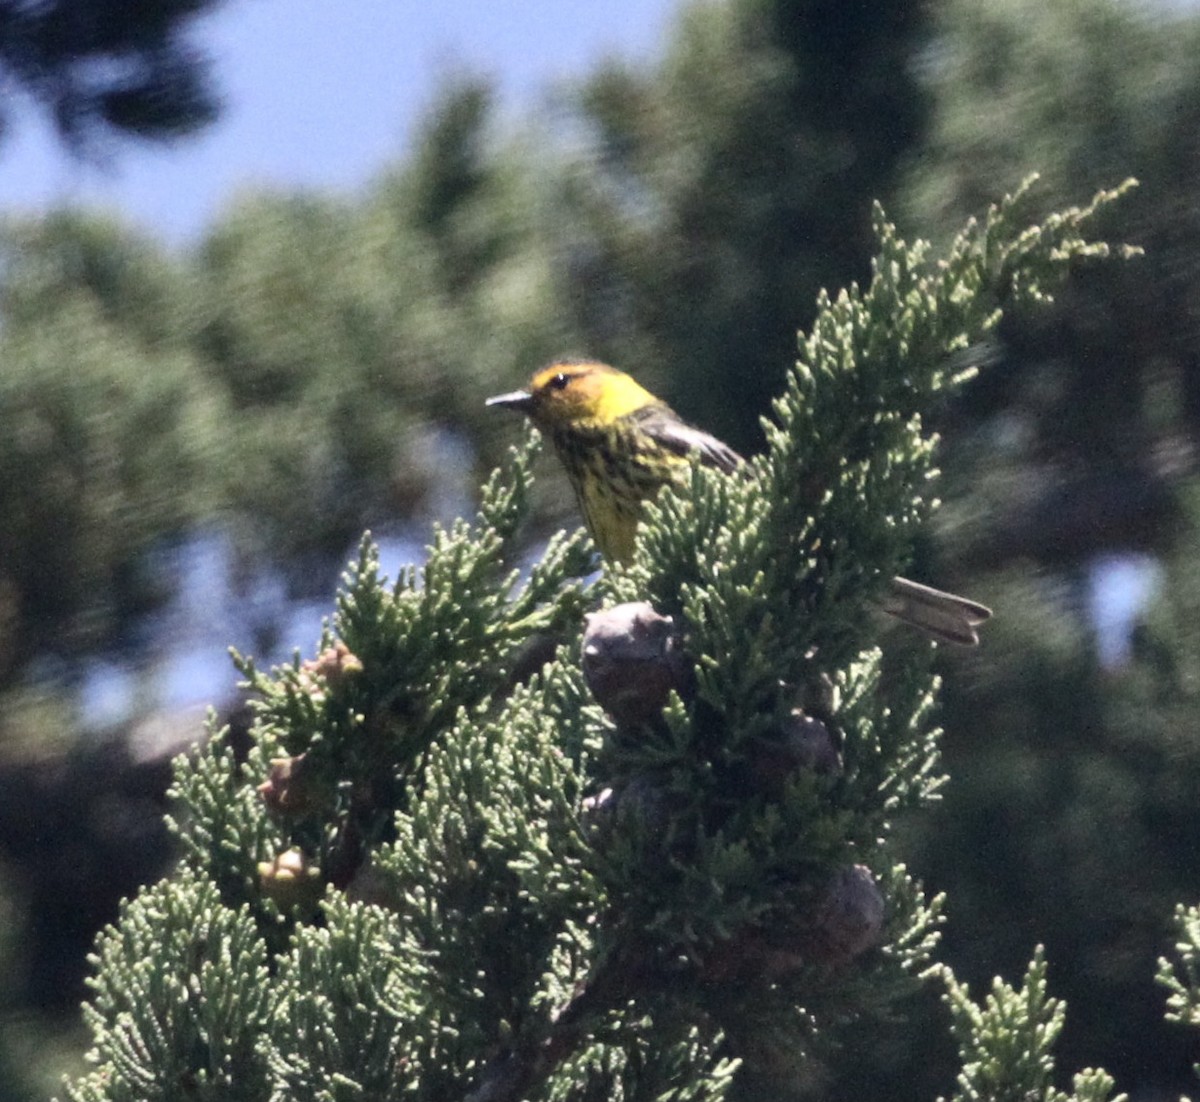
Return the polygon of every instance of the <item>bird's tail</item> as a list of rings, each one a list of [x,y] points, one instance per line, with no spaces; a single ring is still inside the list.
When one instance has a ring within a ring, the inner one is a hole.
[[[906,623],[918,628],[938,640],[968,646],[978,644],[977,627],[993,615],[989,608],[971,600],[897,576],[892,582],[891,590],[881,603],[884,611]]]

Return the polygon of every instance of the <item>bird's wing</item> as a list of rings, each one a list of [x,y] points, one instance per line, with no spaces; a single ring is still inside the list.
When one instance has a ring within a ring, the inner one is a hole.
[[[640,429],[657,442],[684,457],[697,458],[703,463],[728,473],[735,469],[742,461],[741,456],[717,438],[694,427],[681,420],[670,408],[664,405],[644,407],[635,413]]]
[[[900,577],[892,578],[891,591],[881,600],[884,611],[940,640],[969,646],[978,643],[977,627],[992,616],[991,610],[975,601]]]

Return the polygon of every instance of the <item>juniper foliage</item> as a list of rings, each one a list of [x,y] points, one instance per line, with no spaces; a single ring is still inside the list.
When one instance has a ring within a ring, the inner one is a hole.
[[[1047,964],[1039,945],[1018,991],[997,977],[983,1005],[972,1001],[967,985],[959,984],[948,970],[944,972],[947,988],[945,999],[952,1016],[952,1030],[959,1043],[963,1064],[953,1102],[1024,1102],[1038,1098],[1050,1102],[1127,1102],[1127,1095],[1112,1096],[1114,1080],[1101,1069],[1087,1069],[1074,1076],[1072,1094],[1054,1088],[1055,1064],[1052,1049],[1065,1021],[1066,1007],[1048,994]]]
[[[484,488],[478,518],[436,532],[425,564],[387,581],[366,538],[314,657],[266,673],[237,658],[257,701],[251,751],[241,760],[222,731],[177,765],[179,872],[140,895],[101,939],[89,1013],[96,1070],[66,1086],[68,1098],[455,1099],[705,1100],[795,1096],[817,1084],[821,1058],[843,1023],[881,1012],[928,973],[941,914],[888,849],[893,822],[934,799],[942,781],[932,712],[937,688],[924,655],[885,670],[871,608],[934,506],[932,447],[921,412],[972,371],[970,354],[1011,300],[1045,297],[1076,262],[1108,253],[1084,229],[1118,191],[1026,227],[1024,191],[967,226],[942,260],[903,242],[878,210],[879,255],[870,285],[821,299],[819,315],[767,425],[767,450],[734,477],[702,469],[652,507],[633,562],[590,585],[591,551],[583,533],[555,537],[535,564],[522,570],[520,531],[537,443],[531,435]],[[693,672],[649,719],[614,721],[591,697],[580,669],[579,630],[585,608],[644,600],[671,617]],[[796,724],[829,742],[819,769],[795,747]],[[1058,1011],[1037,996],[1021,1012],[1040,1030]],[[998,1061],[995,1081],[1025,1082],[1021,1065]],[[974,1045],[986,1022],[960,1017],[960,1033]]]
[[[1200,1026],[1200,906],[1179,905],[1173,918],[1177,936],[1173,958],[1163,957],[1159,959],[1158,981],[1167,991],[1167,1020],[1193,1027]],[[1193,1069],[1200,1077],[1200,1064],[1195,1064]]]

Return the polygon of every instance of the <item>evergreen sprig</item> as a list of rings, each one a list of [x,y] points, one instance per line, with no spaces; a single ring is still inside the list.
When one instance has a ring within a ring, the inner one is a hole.
[[[1158,964],[1157,981],[1168,991],[1166,1019],[1193,1027],[1200,1027],[1200,907],[1177,905],[1174,920],[1177,939],[1174,946],[1174,958],[1160,957]],[[1192,1067],[1196,1074],[1200,1077],[1200,1062]]]
[[[945,1001],[951,1012],[951,1029],[959,1045],[962,1064],[953,1102],[1126,1102],[1127,1095],[1112,1096],[1114,1080],[1101,1069],[1088,1069],[1074,1076],[1072,1094],[1054,1088],[1055,1063],[1052,1049],[1065,1023],[1066,1007],[1048,993],[1046,960],[1039,945],[1018,990],[997,978],[983,1004],[972,1001],[967,985],[959,983],[949,968],[940,969],[947,987]]]
[[[265,947],[248,908],[226,908],[213,884],[185,870],[155,885],[122,907],[118,923],[102,932],[93,960],[92,999],[84,1011],[95,1044],[88,1057],[98,1070],[68,1086],[68,1097],[78,1102],[152,1102],[188,1098],[202,1100],[260,1100],[267,1097],[268,1081],[262,1046],[273,1003]]]
[[[327,1102],[332,1099],[397,1097],[414,1078],[430,1076],[437,1064],[429,1055],[446,1041],[429,1023],[428,1008],[420,1003],[416,993],[429,988],[433,963],[424,957],[391,910],[332,894],[325,904],[323,924],[298,927],[289,953],[280,961],[277,982],[279,1000],[273,1019],[268,1058],[276,1098]]]

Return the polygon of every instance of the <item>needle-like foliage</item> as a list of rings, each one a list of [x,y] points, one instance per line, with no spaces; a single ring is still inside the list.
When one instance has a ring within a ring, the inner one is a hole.
[[[877,210],[878,258],[869,285],[826,297],[767,425],[767,450],[732,477],[703,469],[652,506],[633,562],[587,587],[592,554],[583,534],[555,537],[534,565],[523,567],[519,540],[535,444],[529,439],[484,489],[478,518],[436,532],[425,564],[386,580],[366,539],[314,656],[267,673],[238,658],[257,705],[250,752],[241,760],[220,732],[178,766],[175,823],[184,857],[178,873],[143,893],[102,937],[89,1010],[97,1069],[67,1087],[71,1099],[222,1097],[251,1099],[702,1100],[797,1096],[818,1081],[821,1058],[846,1022],[881,1012],[928,974],[941,910],[895,860],[889,839],[897,817],[920,812],[942,783],[933,713],[937,686],[924,658],[884,664],[873,607],[933,508],[933,447],[922,414],[973,370],[972,352],[1010,301],[1042,298],[1077,263],[1108,251],[1085,236],[1086,223],[1117,191],[1028,228],[1022,192],[968,226],[941,260],[904,241]],[[589,639],[615,605],[635,603],[634,623],[666,625],[672,663],[653,708],[629,707],[638,690],[621,653],[579,644],[587,607]],[[1048,1046],[1057,1016],[1035,968],[1012,1025]],[[952,985],[964,1050],[985,1048],[991,1020]],[[1025,1064],[991,1048],[988,1083],[1026,1083]],[[981,1055],[962,1077],[962,1098],[973,1097]],[[1106,1096],[1088,1079],[1078,1098]],[[1043,1076],[1044,1048],[1029,1056]]]

